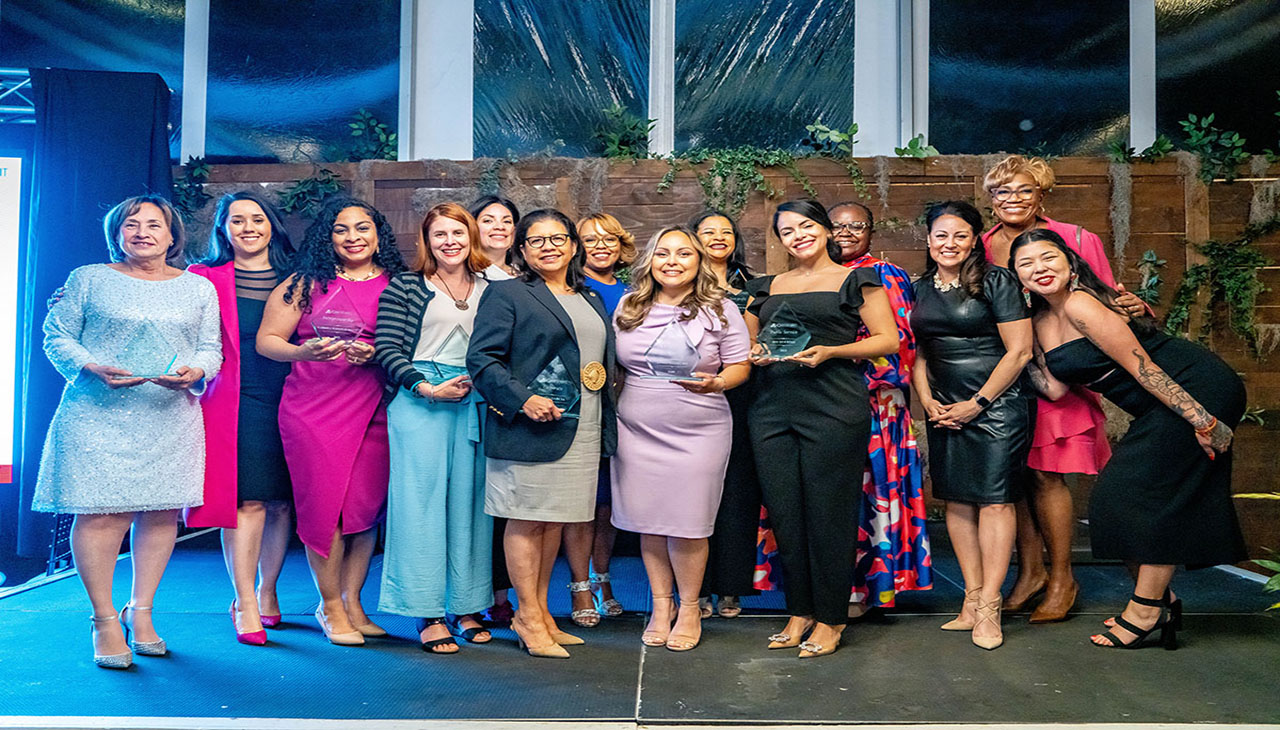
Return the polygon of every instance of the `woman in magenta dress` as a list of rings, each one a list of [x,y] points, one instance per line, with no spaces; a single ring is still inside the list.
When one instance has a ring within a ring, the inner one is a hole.
[[[1003,608],[1007,612],[1023,611],[1043,591],[1044,599],[1031,615],[1032,624],[1064,620],[1075,602],[1079,590],[1071,569],[1071,541],[1074,529],[1072,498],[1063,476],[1070,473],[1097,475],[1112,453],[1105,432],[1105,419],[1098,396],[1080,387],[1074,387],[1057,402],[1038,397],[1036,422],[1028,464],[1033,474],[1024,499],[1017,503],[1018,578]],[[993,211],[999,222],[982,236],[990,262],[1007,269],[1011,242],[1021,233],[1038,228],[1054,231],[1087,262],[1101,281],[1123,292],[1123,287],[1116,284],[1099,237],[1080,226],[1055,221],[1044,215],[1043,196],[1053,187],[1056,177],[1042,158],[1010,155],[985,174],[984,188],[991,197]],[[1129,293],[1123,293],[1118,303],[1136,316],[1145,312],[1141,300]],[[1046,572],[1043,554],[1047,545],[1051,568]]]
[[[735,304],[724,298],[704,247],[691,230],[670,226],[656,233],[635,269],[634,292],[622,300],[615,317],[619,364],[626,374],[618,408],[618,449],[612,461],[613,525],[641,534],[641,550],[653,597],[653,614],[642,636],[643,643],[682,652],[696,647],[701,637],[699,597],[729,457],[733,427],[731,411],[723,393],[745,382],[750,372],[750,343],[746,325]],[[657,362],[673,362],[669,378],[660,378],[652,365]],[[678,612],[673,592],[679,590]]]
[[[279,416],[282,441],[293,484],[298,527],[322,601],[315,615],[327,638],[337,645],[363,645],[365,637],[387,634],[367,617],[359,599],[375,544],[374,526],[381,520],[388,490],[389,454],[382,372],[371,360],[379,296],[392,276],[405,269],[390,226],[377,210],[361,200],[341,198],[329,202],[309,228],[295,260],[295,272],[271,293],[257,339],[257,351],[271,359],[294,363],[284,387]]]

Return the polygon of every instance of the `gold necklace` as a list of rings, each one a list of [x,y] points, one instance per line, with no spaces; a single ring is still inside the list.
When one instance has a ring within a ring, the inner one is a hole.
[[[361,277],[352,276],[339,266],[337,273],[337,276],[349,281],[356,282],[361,282],[369,280],[381,274],[381,270],[376,266],[371,269],[369,273]]]

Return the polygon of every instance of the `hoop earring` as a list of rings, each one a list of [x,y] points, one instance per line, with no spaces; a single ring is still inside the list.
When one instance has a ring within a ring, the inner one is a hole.
[[[1032,304],[1031,293],[1029,289],[1025,285],[1022,289],[1022,295],[1025,302],[1027,308],[1031,308]]]
[[[1078,288],[1078,280],[1079,278],[1078,273],[1073,272],[1069,279],[1069,291],[1076,291]]]

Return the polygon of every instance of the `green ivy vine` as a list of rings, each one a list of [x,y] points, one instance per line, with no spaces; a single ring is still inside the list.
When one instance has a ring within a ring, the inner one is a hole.
[[[193,220],[194,216],[212,197],[205,190],[205,185],[210,173],[210,167],[205,161],[203,157],[189,157],[187,162],[181,166],[183,171],[183,177],[173,184],[173,204],[185,222],[189,223]]]
[[[318,213],[326,198],[342,190],[342,186],[338,175],[327,168],[319,168],[314,175],[299,180],[290,187],[278,193],[278,200],[281,210],[286,213],[298,213],[307,218],[312,218]]]

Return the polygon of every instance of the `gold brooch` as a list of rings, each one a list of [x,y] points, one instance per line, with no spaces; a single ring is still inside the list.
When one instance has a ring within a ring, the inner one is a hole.
[[[584,387],[591,391],[599,391],[605,384],[607,379],[605,367],[599,361],[594,361],[587,364],[581,371],[581,381]]]

